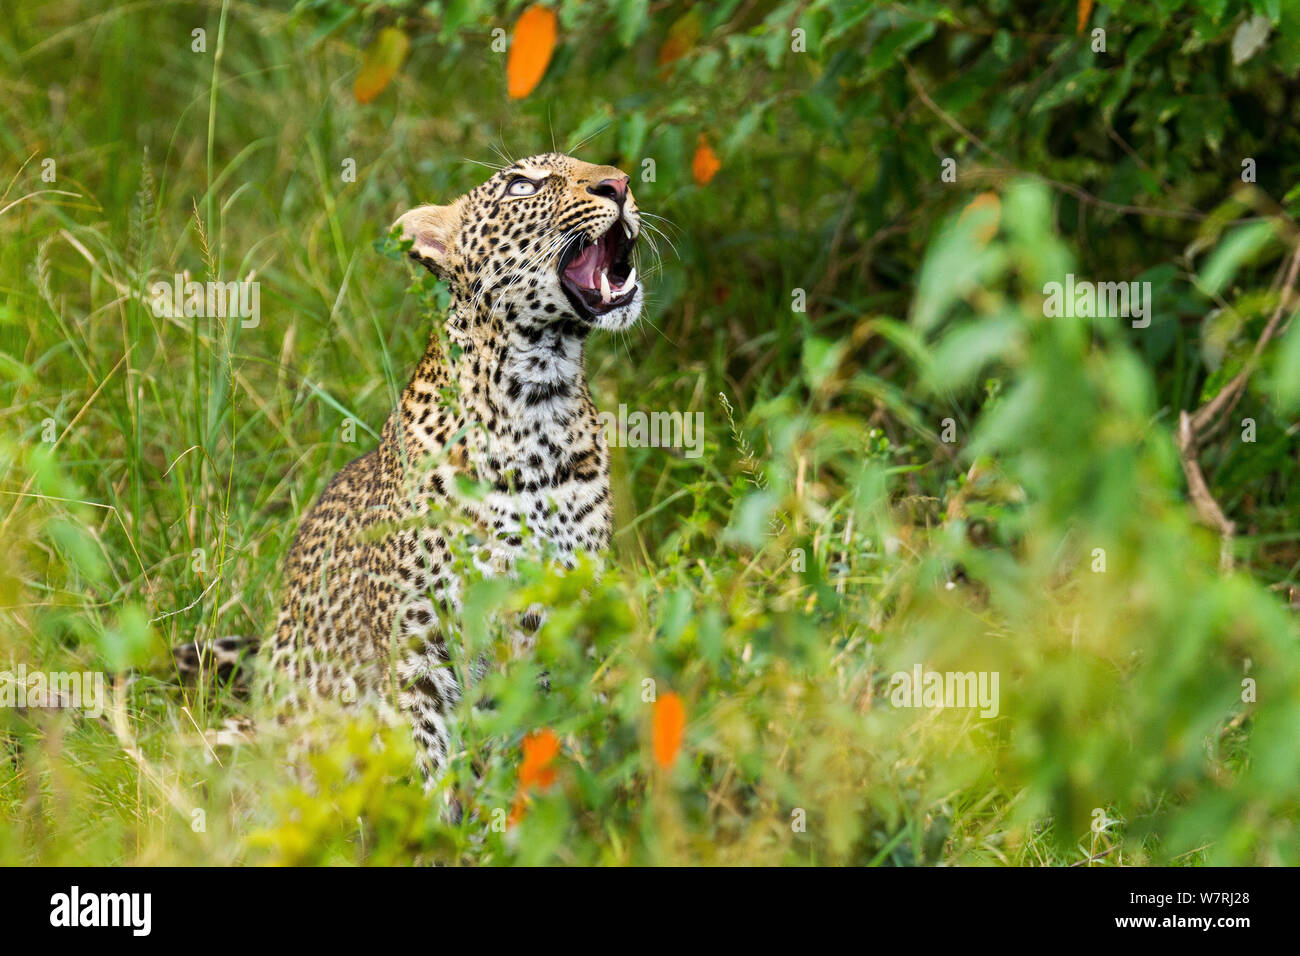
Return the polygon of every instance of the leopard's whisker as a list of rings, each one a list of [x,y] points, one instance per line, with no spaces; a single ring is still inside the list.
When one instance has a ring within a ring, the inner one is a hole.
[[[497,171],[499,171],[507,167],[473,159],[466,157],[462,157],[462,161],[482,166]]]
[[[612,121],[603,125],[582,140],[569,146],[566,151],[571,154],[576,152],[597,136],[601,134],[612,125]]]
[[[680,254],[671,238],[663,230],[651,223],[645,223],[648,233],[648,237],[656,235],[662,238],[669,246],[672,249],[675,256],[680,259]]]
[[[479,289],[471,303],[471,315],[476,316],[481,299],[489,292],[495,290],[498,280],[517,271],[521,277],[529,274],[532,266],[540,259],[553,244],[557,244],[561,240],[557,238],[525,265],[529,268],[516,265],[504,264],[493,273],[487,280],[480,283]],[[499,302],[502,295],[511,290],[520,280],[516,278],[515,282],[504,287],[497,298]],[[488,312],[495,311],[495,306]]]

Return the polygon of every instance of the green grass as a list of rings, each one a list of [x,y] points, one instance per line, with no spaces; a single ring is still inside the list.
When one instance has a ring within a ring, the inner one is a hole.
[[[1047,187],[1017,178],[1003,184],[999,233],[986,243],[949,217],[965,204],[938,182],[915,184],[930,221],[870,229],[857,214],[876,201],[861,178],[890,140],[861,118],[828,135],[789,94],[706,188],[690,181],[696,125],[726,133],[749,72],[727,87],[658,81],[649,39],[629,53],[565,47],[532,101],[509,102],[486,22],[458,32],[452,53],[426,32],[388,91],[364,108],[350,93],[361,55],[344,30],[321,38],[315,17],[240,3],[100,4],[64,0],[17,11],[0,30],[0,552],[0,667],[105,671],[119,678],[109,721],[0,709],[0,862],[121,864],[298,862],[956,864],[1296,863],[1299,859],[1300,649],[1295,622],[1270,584],[1295,580],[1293,514],[1281,468],[1295,437],[1276,427],[1241,478],[1261,515],[1239,540],[1239,570],[1222,574],[1216,538],[1191,520],[1171,435],[1171,394],[1196,399],[1184,366],[1198,343],[1158,362],[1114,320],[1044,322],[1035,290],[1082,260]],[[516,157],[589,138],[578,155],[635,169],[642,154],[658,157],[658,181],[634,185],[641,207],[671,221],[662,268],[647,270],[648,320],[625,336],[592,339],[587,366],[598,406],[704,412],[708,439],[699,460],[652,448],[615,451],[616,543],[609,573],[477,583],[466,596],[466,644],[494,652],[492,612],[541,600],[553,608],[534,660],[507,663],[464,705],[460,754],[444,783],[470,810],[454,825],[419,790],[406,737],[359,722],[314,759],[314,785],[285,769],[284,742],[269,728],[253,746],[211,751],[200,731],[257,707],[223,690],[184,691],[170,678],[168,647],[196,639],[269,632],[278,602],[278,570],[299,519],[339,466],[370,449],[436,318],[419,275],[374,248],[400,211],[477,185],[501,149]],[[889,675],[921,663],[930,669],[1000,673],[1000,716],[890,707]],[[175,274],[261,282],[261,324],[154,316],[146,290]],[[646,680],[686,701],[686,742],[670,770],[654,764]],[[554,784],[520,802],[521,743],[546,728],[561,741]],[[627,114],[655,115],[641,151],[628,151]],[[808,89],[823,67],[798,65],[790,89]],[[982,291],[963,297],[951,279],[968,268]],[[902,189],[884,207],[895,225],[907,217]],[[1259,678],[1258,703],[1242,701],[1243,677]],[[808,313],[790,310],[793,289],[809,291]],[[207,52],[190,51],[193,28],[207,29]],[[1226,476],[1248,464],[1225,446]],[[42,159],[55,159],[57,181],[41,182]],[[938,438],[951,416],[959,441]]]

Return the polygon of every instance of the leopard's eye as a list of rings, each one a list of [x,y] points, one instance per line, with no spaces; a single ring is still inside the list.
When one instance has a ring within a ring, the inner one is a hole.
[[[507,195],[514,196],[527,196],[535,194],[539,189],[539,184],[529,179],[522,177],[517,177],[508,184],[506,191]]]

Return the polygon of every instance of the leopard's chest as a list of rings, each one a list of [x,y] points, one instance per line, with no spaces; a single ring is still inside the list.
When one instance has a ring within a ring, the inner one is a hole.
[[[401,510],[401,523],[417,532],[416,537],[435,557],[443,554],[447,541],[458,534],[467,552],[482,556],[478,563],[483,570],[507,571],[519,559],[556,559],[567,565],[578,551],[600,551],[609,544],[612,525],[612,512],[607,465],[603,456],[588,455],[581,458],[582,467],[575,469],[568,456],[540,466],[506,470],[492,482],[468,483],[451,467],[437,469],[419,479],[418,487]]]
[[[458,613],[461,585],[468,576],[511,574],[520,561],[543,561],[572,567],[580,553],[604,551],[611,539],[612,518],[608,451],[590,395],[581,376],[581,356],[562,343],[549,346],[544,341],[528,348],[478,349],[483,360],[461,365],[455,402],[447,402],[445,391],[412,385],[385,432],[390,461],[400,474],[394,511],[402,529],[384,548],[394,561],[404,602],[421,602],[430,587],[443,610]]]
[[[597,554],[609,545],[612,513],[607,472],[603,468],[591,474],[551,481],[556,472],[520,473],[524,483],[475,495],[459,491],[453,477],[427,475],[422,483],[423,496],[406,497],[397,517],[400,528],[380,544],[387,573],[380,575],[392,585],[392,599],[378,609],[383,619],[375,622],[377,633],[398,633],[409,639],[424,639],[438,632],[441,621],[455,620],[462,611],[462,599],[469,578],[511,575],[521,561],[551,562],[571,568],[580,554]]]

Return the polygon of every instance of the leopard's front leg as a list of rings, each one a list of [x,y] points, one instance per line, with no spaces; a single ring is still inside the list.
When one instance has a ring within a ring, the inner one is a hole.
[[[399,704],[410,720],[419,763],[425,778],[426,791],[433,788],[450,757],[452,712],[461,699],[461,688],[452,667],[446,644],[440,632],[433,632],[414,644],[399,661],[396,670],[399,689]]]

